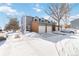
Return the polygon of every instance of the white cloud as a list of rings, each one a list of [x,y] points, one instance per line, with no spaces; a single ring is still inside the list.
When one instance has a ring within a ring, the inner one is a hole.
[[[37,8],[32,8],[37,12],[41,12],[41,9]]]
[[[16,10],[11,8],[12,7],[6,6],[0,6],[0,12],[5,13],[7,15],[17,15],[18,14]]]
[[[4,5],[2,6],[0,6],[0,12],[6,14],[8,16],[16,17],[20,17],[27,14],[24,13],[26,12],[21,11],[17,11],[17,10],[12,8],[12,7],[5,5],[7,6]]]
[[[37,12],[41,12],[42,11],[39,4],[35,4],[35,7],[32,9],[35,10]]]

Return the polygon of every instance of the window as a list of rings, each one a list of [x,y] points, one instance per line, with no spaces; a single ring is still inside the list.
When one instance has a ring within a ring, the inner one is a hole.
[[[50,23],[50,21],[47,22]]]
[[[44,22],[44,20],[41,21]]]
[[[37,19],[34,20],[37,21]]]
[[[38,20],[41,21],[41,19]]]

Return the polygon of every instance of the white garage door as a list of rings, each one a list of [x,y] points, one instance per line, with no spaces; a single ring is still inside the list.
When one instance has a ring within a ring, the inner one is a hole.
[[[39,33],[45,33],[45,26],[39,26]]]
[[[47,26],[47,32],[52,32],[52,26]]]

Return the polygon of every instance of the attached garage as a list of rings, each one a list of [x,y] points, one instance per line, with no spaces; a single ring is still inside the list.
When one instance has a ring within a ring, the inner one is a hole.
[[[39,33],[45,33],[45,26],[41,25],[39,25]]]
[[[48,26],[47,27],[47,32],[52,32],[52,26],[50,25]]]
[[[54,25],[53,27],[52,24],[47,24],[47,28],[46,25],[43,21],[43,24],[41,21],[40,23],[37,21],[33,21],[32,23],[32,27],[31,28],[32,32],[36,32],[40,33],[51,32],[56,30]]]
[[[32,24],[32,29],[31,27],[32,31],[33,32],[45,33],[45,24],[41,24],[37,21],[33,21]]]

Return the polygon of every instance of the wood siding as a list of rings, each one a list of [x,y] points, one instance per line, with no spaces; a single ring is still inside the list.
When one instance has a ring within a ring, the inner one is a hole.
[[[39,32],[39,25],[38,21],[33,21],[32,24],[32,32]]]

